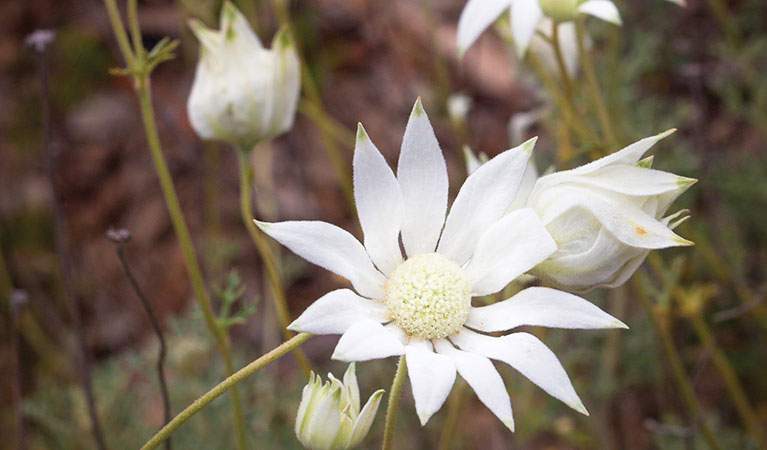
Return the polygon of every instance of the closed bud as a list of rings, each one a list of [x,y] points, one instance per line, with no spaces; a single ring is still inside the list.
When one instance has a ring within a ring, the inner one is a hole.
[[[569,21],[574,19],[578,11],[579,0],[539,0],[540,7],[544,14],[557,22]]]
[[[538,179],[527,201],[527,206],[535,210],[558,245],[558,250],[531,272],[554,286],[573,291],[584,291],[596,287],[616,287],[626,282],[652,249],[694,244],[671,231],[686,219],[683,211],[664,217],[671,203],[692,185],[696,180],[649,168],[650,159],[640,160],[643,154],[658,141],[671,133],[667,133],[644,139],[606,157],[575,169],[546,175]]]
[[[193,128],[203,139],[215,139],[230,143],[244,150],[249,150],[259,142],[279,135],[292,127],[300,88],[300,66],[294,43],[287,29],[281,29],[274,38],[271,50],[265,49],[241,12],[231,2],[226,1],[221,10],[220,31],[211,30],[197,20],[190,21],[191,29],[200,42],[200,55],[192,88],[188,101],[188,114]]]
[[[311,372],[308,384],[304,388],[296,419],[295,430],[297,438],[305,448],[313,450],[344,450],[356,447],[367,434],[378,410],[384,391],[380,390],[373,393],[361,410],[360,400],[354,362],[348,367],[342,382],[329,373],[327,382],[323,383],[320,377]]]

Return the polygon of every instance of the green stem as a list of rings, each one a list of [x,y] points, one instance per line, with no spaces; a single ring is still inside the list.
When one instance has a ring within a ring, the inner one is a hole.
[[[466,385],[464,381],[458,378],[456,385],[451,394],[448,404],[448,413],[442,428],[442,432],[440,436],[438,447],[439,450],[450,450],[456,426],[457,425],[461,407],[465,396],[466,389]]]
[[[553,25],[550,43],[553,49],[557,66],[559,70],[565,94],[568,101],[573,107],[575,110],[575,103],[573,93],[572,81],[568,72],[564,59],[561,48],[559,36],[559,29],[560,23],[558,22]]]
[[[344,193],[344,197],[351,212],[356,214],[356,205],[354,201],[353,186],[351,173],[347,166],[342,153],[326,124],[331,123],[333,119],[323,120],[317,120],[316,117],[329,116],[325,110],[320,93],[298,42],[289,11],[284,0],[272,0],[272,6],[281,24],[287,27],[296,44],[296,51],[299,58],[302,75],[302,87],[307,100],[313,107],[315,114],[307,116],[317,125],[324,148],[338,176]]]
[[[229,339],[225,332],[218,326],[208,293],[204,285],[201,270],[166,161],[163,155],[155,118],[151,95],[150,70],[146,59],[147,53],[143,46],[137,11],[137,2],[133,0],[129,1],[128,20],[136,51],[132,50],[127,34],[115,0],[104,0],[111,24],[124,59],[134,78],[134,88],[139,99],[140,109],[147,140],[169,214],[181,247],[186,267],[194,293],[204,317],[207,328],[212,335],[218,350],[224,359],[227,375],[232,375],[233,365]],[[238,389],[234,388],[232,392],[232,400],[236,442],[238,450],[245,450],[246,446],[245,430],[241,404]]]
[[[392,443],[398,410],[398,406],[407,370],[406,358],[403,354],[399,359],[396,372],[393,380],[388,402],[386,419],[383,439],[382,450],[390,450],[392,447]]]
[[[244,150],[237,150],[238,157],[240,180],[240,209],[243,222],[263,262],[267,272],[275,307],[282,331],[286,339],[293,338],[293,333],[287,329],[290,322],[289,313],[284,289],[273,253],[262,233],[258,230],[254,222],[253,205],[251,197],[252,193],[252,177],[248,157],[249,153]],[[293,352],[304,374],[308,377],[311,369],[306,357],[300,348],[296,348]]]
[[[581,64],[586,78],[589,94],[594,107],[595,107],[600,125],[605,135],[610,151],[614,151],[618,149],[618,142],[616,133],[614,129],[597,79],[594,62],[590,51],[586,48],[582,20],[575,20],[576,32],[576,37]]]
[[[711,330],[700,311],[695,311],[690,317],[694,329],[701,340],[705,348],[711,351],[713,363],[723,380],[726,388],[748,432],[760,446],[765,444],[764,437],[760,423],[757,415],[750,403],[747,395],[728,359],[723,350],[717,345],[716,340]]]
[[[236,388],[237,384],[260,369],[283,356],[313,336],[308,333],[300,333],[271,351],[252,362],[227,378],[205,394],[199,398],[175,417],[148,441],[140,448],[144,450],[154,449],[167,438],[180,426],[211,402],[223,394],[228,390]]]
[[[179,240],[192,287],[204,317],[207,328],[213,336],[217,347],[224,360],[227,375],[231,375],[233,371],[233,364],[229,339],[225,332],[218,326],[209,295],[204,285],[201,270],[170,173],[162,151],[156,126],[151,98],[151,90],[149,78],[137,79],[137,93],[140,101],[141,113],[150,149],[155,167],[176,234]],[[232,391],[232,396],[236,443],[239,450],[244,450],[246,446],[245,428],[239,391],[236,387]]]
[[[671,367],[674,378],[689,412],[702,433],[704,438],[710,447],[715,450],[723,450],[715,435],[702,416],[702,408],[696,397],[691,384],[687,376],[680,356],[675,346],[668,322],[668,316],[660,306],[654,306],[637,277],[633,277],[632,281],[637,292],[651,319],[658,335],[661,339],[664,350]]]

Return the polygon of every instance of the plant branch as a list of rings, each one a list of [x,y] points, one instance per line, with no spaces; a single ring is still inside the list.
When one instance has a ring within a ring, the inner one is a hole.
[[[257,359],[227,378],[194,402],[180,413],[140,448],[143,450],[148,450],[156,448],[162,441],[166,439],[180,426],[211,402],[223,394],[228,390],[232,389],[240,382],[260,369],[283,356],[313,336],[308,333],[300,333],[268,353]]]

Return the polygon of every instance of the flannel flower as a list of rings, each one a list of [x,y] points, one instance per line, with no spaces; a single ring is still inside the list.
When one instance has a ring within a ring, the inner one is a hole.
[[[524,55],[542,21],[546,17],[557,23],[572,21],[579,15],[584,14],[593,16],[617,25],[621,24],[620,14],[614,4],[609,0],[468,0],[459,18],[457,38],[459,53],[463,54],[489,26],[495,22],[504,11],[509,10],[510,14],[511,31],[518,56]]]
[[[651,250],[677,246],[685,246],[694,244],[671,231],[688,218],[686,209],[665,217],[671,204],[698,180],[649,168],[653,157],[639,160],[656,143],[674,131],[670,130],[664,133],[643,139],[612,154],[575,169],[552,173],[538,179],[524,204],[535,210],[558,245],[557,251],[531,272],[551,285],[571,291],[584,291],[597,287],[617,287],[626,282],[641,264]]]
[[[293,125],[300,88],[300,66],[294,43],[287,29],[283,27],[274,37],[271,50],[265,49],[242,13],[229,1],[225,1],[221,9],[220,30],[216,31],[210,29],[197,20],[190,21],[190,28],[200,42],[200,56],[187,105],[188,116],[194,129],[201,138],[225,141],[247,151],[259,142],[276,136],[290,129]]]
[[[332,358],[351,362],[405,355],[417,413],[423,425],[445,402],[458,372],[482,401],[511,431],[514,427],[510,400],[502,379],[490,359],[509,364],[541,388],[579,412],[588,414],[555,354],[531,333],[515,332],[496,337],[488,333],[508,331],[524,325],[564,328],[625,328],[624,324],[580,297],[550,288],[530,287],[501,302],[476,308],[471,304],[472,297],[492,295],[554,253],[557,246],[532,208],[519,208],[504,216],[525,173],[534,139],[500,154],[481,166],[466,179],[447,215],[448,179],[445,161],[420,99],[415,104],[404,134],[396,177],[360,124],[353,162],[355,200],[364,237],[364,245],[343,229],[320,221],[294,221],[258,224],[262,230],[303,258],[348,279],[354,288],[334,290],[315,301],[288,327],[292,330],[318,334],[341,334]]]

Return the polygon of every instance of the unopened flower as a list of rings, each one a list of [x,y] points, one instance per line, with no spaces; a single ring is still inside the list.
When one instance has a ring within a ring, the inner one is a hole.
[[[574,291],[582,291],[597,287],[616,287],[626,282],[651,250],[675,246],[693,245],[688,241],[675,234],[672,230],[685,219],[684,211],[664,217],[671,203],[697,180],[648,168],[650,159],[640,160],[642,154],[672,131],[638,141],[615,153],[575,169],[546,175],[538,179],[527,201],[527,206],[535,210],[558,245],[558,250],[531,272],[552,285]]]
[[[300,67],[294,43],[287,29],[283,27],[274,38],[271,50],[265,49],[243,15],[229,0],[222,7],[219,32],[209,29],[197,20],[190,21],[190,27],[200,42],[200,55],[192,88],[188,101],[188,113],[192,126],[202,138],[226,141],[244,150],[249,150],[260,141],[274,137],[292,128],[300,87]]]
[[[458,43],[459,53],[464,53],[489,26],[506,10],[510,11],[511,30],[518,56],[524,55],[541,21],[546,16],[556,23],[571,21],[581,14],[587,14],[615,24],[620,26],[621,22],[618,10],[610,0],[468,0],[459,19],[458,28]]]
[[[330,292],[313,303],[288,327],[292,330],[320,334],[342,334],[332,358],[345,361],[363,361],[405,354],[416,410],[422,425],[444,404],[458,372],[474,390],[479,398],[510,430],[514,428],[510,401],[504,382],[489,359],[499,360],[512,366],[551,395],[580,412],[587,413],[557,357],[539,340],[530,333],[516,332],[497,337],[486,333],[507,331],[524,325],[566,328],[617,328],[625,325],[582,298],[550,288],[531,287],[506,300],[485,307],[472,307],[471,297],[491,295],[556,252],[556,245],[533,210],[524,207],[504,216],[521,182],[535,139],[497,155],[472,173],[465,181],[448,213],[448,179],[446,164],[432,128],[419,100],[415,105],[406,128],[396,176],[360,125],[353,162],[355,200],[364,237],[364,245],[345,230],[324,222],[310,221],[259,223],[260,228],[300,256],[349,280],[356,291],[341,289]]]
[[[323,384],[321,378],[312,372],[308,383],[304,388],[295,423],[296,436],[304,447],[313,450],[344,450],[356,447],[367,434],[379,407],[384,390],[379,390],[373,393],[364,406],[360,410],[360,399],[354,363],[351,363],[344,375],[342,382],[329,373],[328,380]]]

